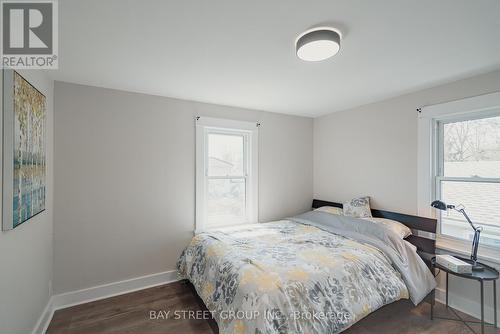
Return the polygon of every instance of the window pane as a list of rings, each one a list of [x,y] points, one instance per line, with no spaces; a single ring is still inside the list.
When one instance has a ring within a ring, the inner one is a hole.
[[[245,222],[246,218],[246,188],[245,179],[208,179],[208,208],[207,212],[208,216],[208,222],[211,226],[241,223]]]
[[[234,176],[239,176],[244,174],[244,170],[243,166],[244,162],[244,137],[240,135],[212,134],[214,133],[208,135],[208,174],[211,176],[225,176],[229,175]]]
[[[500,178],[500,117],[494,117],[481,119],[444,124],[444,176],[451,177],[473,177]]]
[[[468,182],[441,181],[441,198],[446,203],[458,206],[460,204],[464,205],[466,212],[474,223],[483,227],[483,231],[481,234],[481,244],[487,244],[495,246],[500,246],[500,184],[496,183]],[[473,234],[473,230],[467,222],[462,214],[450,209],[447,213],[443,211],[441,215],[442,221],[440,233],[463,239],[472,240]]]

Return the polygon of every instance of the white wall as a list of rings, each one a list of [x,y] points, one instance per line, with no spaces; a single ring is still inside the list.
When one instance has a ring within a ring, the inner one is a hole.
[[[263,221],[289,216],[310,209],[312,197],[312,119],[186,101],[72,84],[55,82],[55,174],[55,207],[54,266],[55,270],[54,287],[55,293],[61,293],[148,274],[175,269],[176,260],[193,235],[195,206],[194,177],[195,152],[195,137],[194,116],[201,115],[261,122],[259,133],[259,217]]]
[[[317,198],[341,201],[360,195],[372,195],[373,207],[413,214],[417,212],[417,107],[483,94],[500,90],[500,70],[486,74],[384,101],[326,115],[314,119],[314,193]]]
[[[314,196],[323,200],[343,201],[356,196],[367,195],[372,196],[372,207],[411,214],[417,214],[417,108],[419,107],[482,94],[500,91],[500,70],[486,74],[368,105],[319,117],[314,120]],[[458,307],[479,313],[479,305],[464,306],[466,299],[476,303],[479,295],[478,283],[452,278],[450,282],[453,296],[450,300],[459,301],[459,298],[465,298]],[[487,300],[490,306],[492,291],[488,285]]]
[[[47,167],[47,179],[46,210],[42,213],[12,230],[0,233],[0,333],[23,334],[31,333],[48,302],[51,294],[50,287],[53,271],[52,261],[53,257],[52,238],[53,232],[53,82],[47,77],[46,72],[40,70],[18,71],[24,77],[47,97],[47,117],[46,121],[47,131],[47,153],[46,157]],[[2,87],[0,79],[0,93]]]

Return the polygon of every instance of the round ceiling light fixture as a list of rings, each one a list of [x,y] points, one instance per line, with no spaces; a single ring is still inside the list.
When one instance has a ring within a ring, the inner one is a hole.
[[[339,52],[340,48],[341,33],[337,29],[326,27],[319,28],[315,28],[302,33],[296,40],[296,51],[297,57],[305,61],[321,61],[330,58]]]

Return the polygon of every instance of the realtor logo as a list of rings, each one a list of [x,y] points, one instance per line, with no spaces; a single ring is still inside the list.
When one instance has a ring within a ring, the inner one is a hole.
[[[57,69],[58,62],[57,61],[57,0],[34,2],[5,0],[1,1],[2,33],[2,67],[6,68],[23,69]]]

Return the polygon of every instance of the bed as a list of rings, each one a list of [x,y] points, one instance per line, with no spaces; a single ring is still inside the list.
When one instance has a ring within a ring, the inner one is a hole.
[[[428,267],[429,255],[434,253],[436,220],[378,210],[372,210],[372,216],[396,220],[411,228],[412,235],[404,239],[397,235],[365,220],[315,211],[278,221],[225,228],[195,235],[178,260],[178,269],[182,277],[189,280],[217,323],[220,333],[340,333],[367,315],[383,306],[401,299],[410,299],[416,305],[435,289],[436,283]],[[328,206],[341,207],[339,203],[314,200],[312,207]]]

